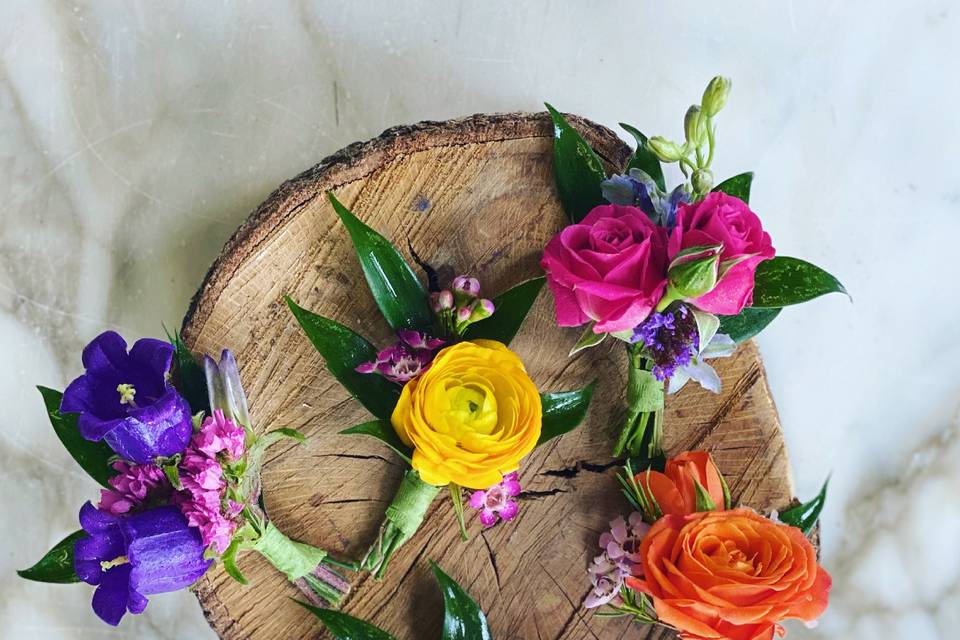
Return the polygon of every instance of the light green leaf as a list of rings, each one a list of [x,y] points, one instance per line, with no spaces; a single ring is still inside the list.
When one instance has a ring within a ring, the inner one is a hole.
[[[602,195],[600,184],[606,177],[601,161],[580,134],[568,124],[564,116],[549,104],[545,104],[554,124],[554,174],[559,197],[564,209],[571,221],[575,223],[581,221],[593,208],[606,202]]]
[[[693,314],[697,325],[699,340],[699,347],[701,351],[705,349],[716,334],[720,326],[720,319],[715,315],[694,309]]]
[[[597,382],[593,382],[581,390],[541,394],[542,412],[543,417],[541,434],[537,446],[574,429],[583,421],[589,407]]]
[[[495,340],[508,345],[516,335],[538,296],[545,282],[545,277],[539,277],[521,283],[509,289],[494,299],[495,311],[491,317],[472,324],[466,330],[464,336],[465,340],[484,339]]]
[[[222,556],[222,560],[225,572],[236,581],[247,586],[249,582],[242,573],[236,563],[236,556],[240,546],[240,542],[238,538],[234,538]]]
[[[86,473],[103,486],[109,488],[108,479],[117,474],[110,465],[110,460],[115,454],[105,442],[101,441],[96,442],[87,440],[82,437],[79,430],[77,413],[60,413],[59,409],[63,394],[58,391],[38,385],[38,389],[42,395],[51,424],[57,436],[70,454]]]
[[[737,343],[741,343],[754,337],[773,321],[782,310],[778,308],[759,308],[747,307],[739,314],[732,316],[719,316],[720,322],[719,333],[727,335]]]
[[[753,172],[746,172],[732,177],[722,182],[711,190],[715,192],[722,192],[740,199],[746,203],[749,203],[752,181],[754,176]]]
[[[362,374],[355,371],[355,367],[362,363],[375,360],[377,351],[368,341],[345,326],[302,308],[286,296],[286,301],[293,314],[306,334],[325,361],[328,369],[341,384],[369,411],[378,418],[389,418],[400,395],[401,387],[378,374]]]
[[[648,137],[634,127],[625,123],[620,123],[621,127],[633,136],[636,142],[637,146],[625,169],[626,174],[633,168],[638,168],[653,179],[661,191],[665,191],[665,181],[660,163],[656,156],[651,152],[647,146]]]
[[[491,640],[491,635],[485,615],[473,598],[468,594],[452,579],[439,568],[435,563],[431,562],[431,568],[438,582],[443,595],[445,611],[441,640]]]
[[[801,529],[805,535],[810,533],[816,524],[822,510],[825,504],[828,486],[830,478],[828,477],[817,496],[811,500],[807,502],[785,510],[779,514],[780,521],[790,525]]]
[[[833,276],[815,265],[797,258],[778,256],[758,264],[755,276],[752,307],[757,308],[779,308],[808,301],[829,293],[837,292],[847,294],[846,288]]]
[[[317,607],[298,600],[294,600],[318,618],[336,640],[395,640],[393,636],[366,622],[336,610]]]
[[[381,441],[391,448],[409,464],[411,462],[413,451],[402,442],[397,434],[390,421],[382,419],[360,424],[342,431],[339,433],[348,435],[359,434],[371,436]]]
[[[448,484],[448,488],[453,506],[455,515],[458,525],[460,531],[461,541],[466,542],[469,538],[466,529],[464,517],[464,510],[462,496],[462,490],[460,486],[452,482]]]
[[[696,503],[695,507],[697,512],[708,511],[713,511],[717,508],[715,503],[707,491],[698,480],[694,479],[696,492]]]
[[[24,570],[18,570],[17,574],[22,578],[39,582],[63,584],[80,582],[80,578],[76,574],[74,568],[74,546],[77,540],[87,535],[84,531],[80,530],[67,536],[45,554],[43,558],[31,567]]]
[[[608,334],[606,333],[595,333],[593,330],[595,323],[590,321],[575,345],[570,351],[568,355],[571,356],[581,351],[598,345],[604,341]]]
[[[411,329],[428,332],[433,326],[433,315],[430,309],[426,291],[412,270],[394,246],[381,235],[363,223],[338,201],[332,193],[328,193],[329,199],[350,235],[358,258],[372,294],[385,319],[393,329]]]

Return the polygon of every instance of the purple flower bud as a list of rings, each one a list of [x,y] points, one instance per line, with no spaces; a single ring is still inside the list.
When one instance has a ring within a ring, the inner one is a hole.
[[[470,321],[472,314],[472,306],[467,306],[458,308],[457,313],[457,323],[467,323]]]
[[[76,541],[74,548],[74,569],[80,579],[97,587],[92,600],[93,611],[106,623],[116,626],[126,612],[138,615],[147,607],[147,595],[180,590],[190,586],[206,572],[212,561],[204,559],[204,548],[198,531],[188,525],[186,518],[173,506],[157,507],[132,516],[120,517],[99,511],[89,501],[80,510],[80,523],[87,536]]]
[[[192,433],[192,419],[189,405],[167,380],[174,348],[169,343],[153,339],[139,339],[127,353],[126,341],[112,330],[95,337],[84,349],[82,359],[86,372],[74,380],[64,392],[60,411],[79,413],[78,426],[83,438],[93,441],[103,440],[122,458],[138,463],[146,463],[158,456],[173,456],[184,449]]]
[[[480,282],[475,278],[464,275],[462,275],[455,278],[452,285],[455,291],[474,297],[478,296],[480,292]]]
[[[436,314],[446,310],[452,309],[454,305],[454,298],[452,293],[448,290],[444,290],[430,294],[430,301],[431,307]]]

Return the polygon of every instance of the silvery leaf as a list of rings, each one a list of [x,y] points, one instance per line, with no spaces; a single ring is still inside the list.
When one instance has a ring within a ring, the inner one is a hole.
[[[703,354],[705,350],[709,347],[720,326],[720,321],[718,317],[712,314],[695,309],[692,311],[697,324],[697,328],[699,337],[700,353]]]
[[[700,352],[700,358],[719,358],[732,356],[736,349],[736,342],[729,336],[719,333],[714,335],[707,347]]]

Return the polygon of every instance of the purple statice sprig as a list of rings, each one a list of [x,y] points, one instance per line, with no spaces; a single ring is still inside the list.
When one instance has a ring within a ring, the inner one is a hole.
[[[360,364],[355,369],[358,373],[369,374],[379,374],[393,382],[404,384],[427,370],[432,362],[437,350],[445,343],[442,339],[430,337],[423,333],[411,330],[402,329],[397,332],[398,336],[396,343],[378,352],[376,360]]]
[[[501,520],[506,521],[512,520],[517,516],[519,509],[517,501],[513,499],[519,495],[521,490],[517,472],[512,472],[505,475],[502,481],[484,490],[477,490],[472,493],[468,503],[471,508],[479,511],[479,519],[484,528],[491,527]]]
[[[696,318],[691,310],[681,303],[661,312],[654,312],[635,329],[630,343],[642,343],[646,355],[654,361],[652,372],[657,381],[667,380],[680,368],[691,364],[699,349],[699,336]]]

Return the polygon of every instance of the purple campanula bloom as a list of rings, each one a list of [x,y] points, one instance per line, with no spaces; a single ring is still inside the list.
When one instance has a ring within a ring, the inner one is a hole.
[[[247,399],[241,383],[238,365],[230,349],[224,349],[221,353],[219,364],[208,355],[204,356],[204,368],[207,384],[209,403],[212,411],[221,410],[226,419],[231,420],[244,428],[249,433],[252,429],[248,407]]]
[[[74,569],[80,580],[97,586],[92,602],[93,611],[107,623],[116,626],[126,612],[139,615],[146,607],[148,595],[178,590],[190,586],[206,572],[212,562],[203,558],[204,548],[197,530],[189,526],[185,518],[176,507],[168,506],[154,508],[132,516],[120,517],[99,511],[88,501],[80,510],[80,524],[88,535],[75,542]]]
[[[94,441],[104,440],[122,458],[138,463],[151,462],[156,456],[171,456],[183,450],[192,434],[191,411],[187,402],[168,381],[167,376],[172,361],[173,347],[169,343],[154,339],[139,339],[128,352],[125,340],[117,332],[107,331],[94,338],[83,350],[82,359],[86,372],[74,380],[65,390],[60,408],[61,412],[76,412],[80,414],[78,424],[82,437]]]

